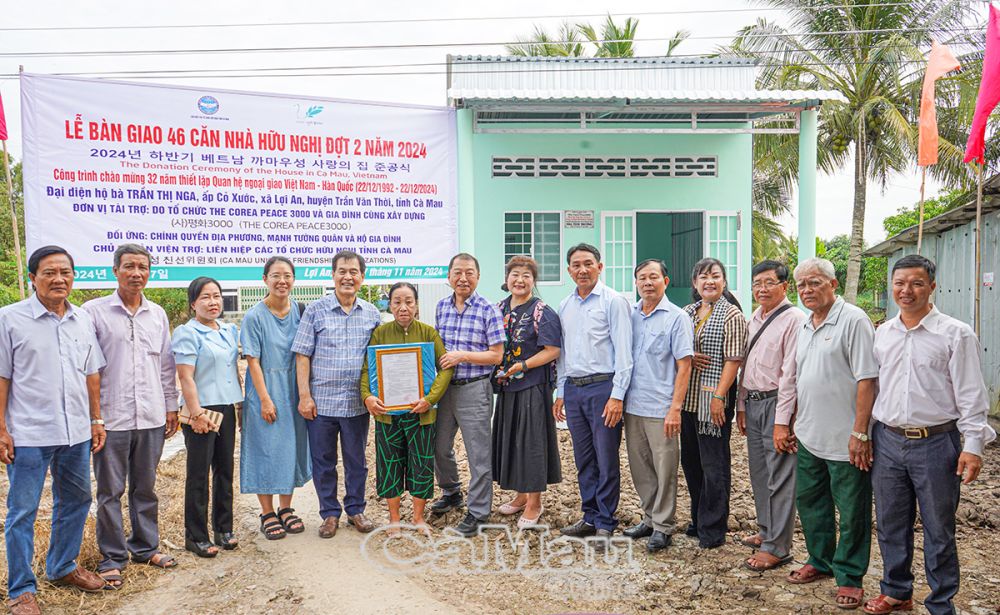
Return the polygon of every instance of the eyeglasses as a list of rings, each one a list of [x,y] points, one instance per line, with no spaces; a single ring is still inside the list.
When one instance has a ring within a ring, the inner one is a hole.
[[[771,289],[783,283],[772,280],[765,280],[763,281],[759,281],[753,282],[752,286],[752,290]]]
[[[269,281],[290,281],[294,279],[294,276],[291,274],[270,274],[267,276]]]

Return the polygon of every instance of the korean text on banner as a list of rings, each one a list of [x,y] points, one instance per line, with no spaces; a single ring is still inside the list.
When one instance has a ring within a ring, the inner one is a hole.
[[[262,265],[272,255],[283,255],[295,262],[298,283],[322,284],[331,280],[331,257],[340,250],[353,250],[366,257],[368,281],[444,281],[449,258],[457,249],[456,132],[453,109],[407,106],[22,74],[21,80],[24,139],[24,195],[28,253],[44,244],[64,245],[76,258],[78,287],[113,286],[111,254],[119,243],[134,242],[148,247],[154,259],[150,285],[183,286],[199,275],[209,275],[232,285],[261,283]]]

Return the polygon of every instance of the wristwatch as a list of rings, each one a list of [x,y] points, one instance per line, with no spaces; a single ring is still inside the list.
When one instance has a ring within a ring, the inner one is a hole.
[[[867,433],[861,432],[852,431],[851,435],[856,438],[862,442],[868,442],[870,438]]]
[[[94,426],[99,425],[104,426],[106,422],[102,419],[92,419],[91,421],[91,425]]]

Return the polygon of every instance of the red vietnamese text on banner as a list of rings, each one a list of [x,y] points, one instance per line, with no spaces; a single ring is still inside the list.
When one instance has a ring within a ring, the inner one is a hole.
[[[5,119],[2,97],[0,94],[0,140],[7,140],[8,136]]]
[[[965,153],[964,162],[978,161],[981,165],[984,161],[985,144],[984,139],[989,115],[1000,100],[1000,51],[1000,12],[991,3],[987,31],[981,83],[978,94],[974,117]]]
[[[938,131],[936,119],[935,96],[935,81],[949,72],[960,68],[960,64],[947,46],[932,41],[932,47],[928,59],[928,65],[923,84],[920,105],[918,152],[918,166],[927,166],[936,164],[938,160]]]

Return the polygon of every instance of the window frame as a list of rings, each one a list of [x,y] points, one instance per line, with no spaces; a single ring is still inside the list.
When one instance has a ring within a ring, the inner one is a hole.
[[[507,231],[507,214],[530,215],[529,225],[530,231],[529,239],[530,253],[526,255],[536,259],[535,250],[535,215],[540,214],[555,214],[558,218],[559,245],[557,255],[560,266],[558,279],[545,281],[536,280],[536,286],[559,286],[563,284],[564,269],[561,265],[564,246],[563,212],[559,210],[505,210],[503,222],[503,246],[504,266],[509,261],[506,239]]]

